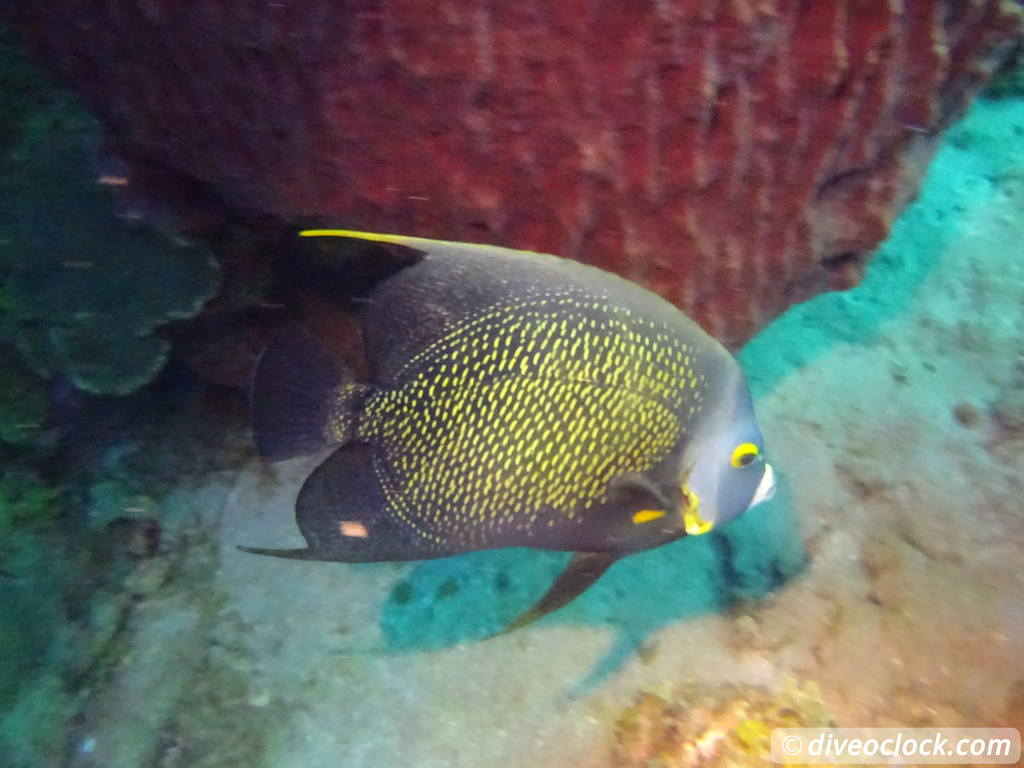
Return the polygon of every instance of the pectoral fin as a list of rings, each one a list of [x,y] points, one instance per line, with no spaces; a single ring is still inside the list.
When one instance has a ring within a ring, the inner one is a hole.
[[[544,616],[566,605],[582,593],[601,577],[610,566],[618,559],[618,555],[609,553],[576,553],[563,571],[542,598],[506,628],[496,633],[492,637],[504,634],[523,627]]]

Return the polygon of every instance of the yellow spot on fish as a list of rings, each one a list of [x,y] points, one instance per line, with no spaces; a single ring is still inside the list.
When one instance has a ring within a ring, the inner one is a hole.
[[[665,516],[666,512],[663,510],[641,510],[633,514],[632,519],[635,524],[640,524],[655,520]]]
[[[360,538],[367,538],[369,534],[365,525],[358,521],[339,521],[339,530],[342,536]]]

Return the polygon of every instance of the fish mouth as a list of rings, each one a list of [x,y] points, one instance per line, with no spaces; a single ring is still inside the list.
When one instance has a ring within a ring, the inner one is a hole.
[[[775,473],[771,465],[766,463],[764,472],[752,498],[751,502],[748,509],[770,500],[774,497],[777,485]]]

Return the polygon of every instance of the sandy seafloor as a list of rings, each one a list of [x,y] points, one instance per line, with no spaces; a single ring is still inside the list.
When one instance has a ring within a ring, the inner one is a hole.
[[[545,589],[562,556],[510,550],[412,566],[283,562],[239,553],[234,545],[300,546],[292,515],[293,498],[310,461],[262,467],[251,457],[238,469],[201,473],[162,498],[163,552],[133,573],[97,661],[50,719],[56,674],[42,673],[24,692],[1,726],[5,741],[22,741],[28,765],[42,726],[74,711],[64,765],[104,767],[388,768],[610,766],[615,719],[640,691],[664,691],[689,680],[711,692],[730,682],[775,688],[793,680],[817,682],[828,710],[840,725],[1024,725],[1024,102],[983,100],[948,134],[917,202],[900,218],[860,287],[848,293],[825,295],[794,309],[761,333],[740,355],[751,381],[770,457],[786,483],[777,499],[716,534],[627,559],[573,606],[525,630],[484,642],[475,639],[499,627]],[[192,450],[176,437],[153,450]]]

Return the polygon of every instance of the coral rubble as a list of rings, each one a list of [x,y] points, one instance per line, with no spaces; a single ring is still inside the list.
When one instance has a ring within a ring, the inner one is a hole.
[[[707,768],[735,768],[766,765],[771,759],[770,742],[772,729],[794,727],[826,727],[834,725],[815,683],[805,683],[802,687],[789,682],[780,692],[774,693],[760,688],[729,686],[715,689],[694,685],[682,686],[666,696],[645,692],[638,694],[633,704],[625,710],[617,721],[611,763],[618,768],[690,768],[698,765]]]

